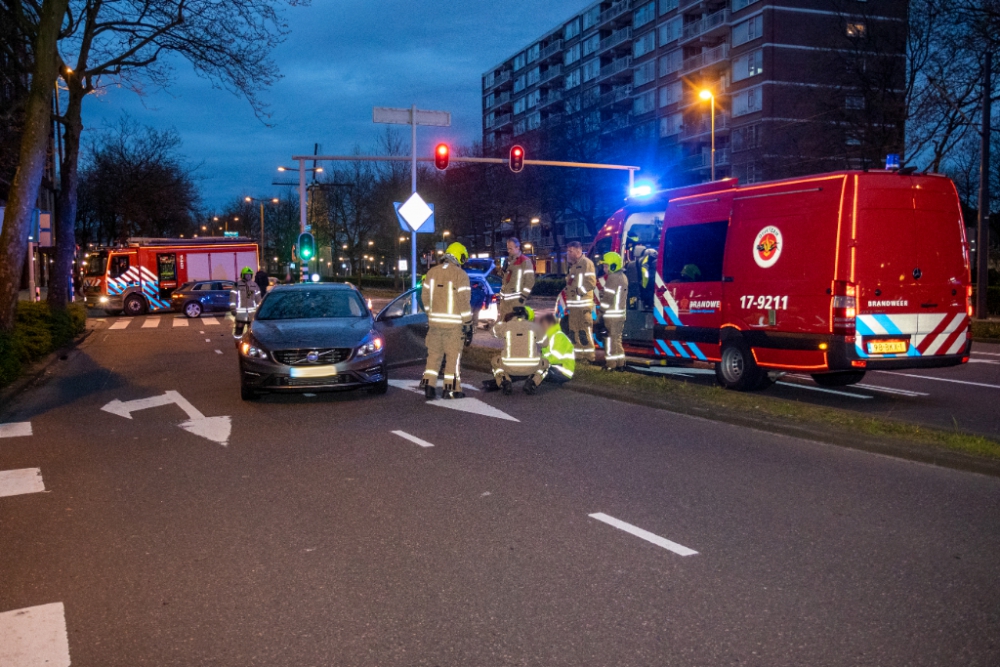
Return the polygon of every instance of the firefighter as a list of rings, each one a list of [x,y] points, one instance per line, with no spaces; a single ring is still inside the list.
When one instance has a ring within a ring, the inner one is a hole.
[[[539,323],[545,331],[544,336],[541,341],[541,355],[550,365],[543,381],[560,385],[572,379],[575,369],[575,353],[573,344],[563,331],[553,315],[547,314],[540,319]]]
[[[534,314],[531,308],[523,306],[515,306],[512,312],[507,315],[504,321],[496,323],[492,330],[494,336],[503,340],[502,353],[491,359],[494,381],[491,386],[484,381],[484,388],[488,390],[500,389],[504,395],[511,395],[513,388],[514,379],[525,378],[523,388],[524,392],[530,395],[534,394],[544,378],[549,365],[548,361],[540,355],[538,345],[544,337],[544,331],[540,325],[534,321]]]
[[[624,370],[625,358],[622,342],[628,285],[627,280],[622,272],[622,256],[612,251],[604,255],[602,263],[607,269],[604,285],[600,295],[600,305],[607,333],[605,340],[605,371]]]
[[[592,337],[593,325],[594,291],[596,284],[596,272],[593,262],[584,255],[581,243],[573,241],[567,244],[566,254],[569,264],[566,280],[566,304],[569,316],[569,336],[574,345],[576,356],[593,363],[595,356],[594,342]]]
[[[645,246],[638,243],[632,246],[630,258],[626,263],[625,270],[625,274],[628,285],[628,308],[634,310],[639,309],[639,301],[641,290],[640,262],[645,252]]]
[[[640,260],[639,267],[641,279],[641,288],[640,293],[644,310],[650,310],[653,308],[653,295],[655,288],[655,276],[658,253],[655,249],[647,248]]]
[[[465,397],[461,387],[460,370],[460,359],[466,333],[472,325],[471,288],[469,276],[461,267],[468,259],[468,253],[465,247],[459,243],[453,243],[446,249],[442,262],[429,270],[422,281],[421,300],[428,317],[429,328],[426,337],[427,359],[426,369],[420,384],[428,401],[436,398],[436,386],[438,375],[444,360],[442,397],[448,399]]]
[[[498,311],[497,322],[503,322],[506,315],[510,313],[517,306],[524,306],[531,293],[535,280],[534,266],[532,260],[521,252],[520,240],[513,237],[507,240],[508,260],[506,266],[502,273],[502,283],[498,299]]]
[[[234,337],[241,337],[247,325],[251,322],[262,299],[260,289],[254,280],[254,271],[248,266],[242,269],[239,280],[234,288],[230,293],[230,309],[234,316]]]

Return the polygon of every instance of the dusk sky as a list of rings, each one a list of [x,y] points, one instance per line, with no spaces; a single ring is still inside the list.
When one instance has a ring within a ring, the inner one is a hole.
[[[248,103],[196,76],[186,62],[177,62],[176,83],[169,89],[140,98],[129,91],[114,89],[87,99],[83,117],[89,130],[113,122],[125,111],[141,123],[158,128],[175,127],[183,140],[182,152],[190,164],[200,164],[197,174],[206,209],[219,208],[239,196],[277,196],[287,189],[272,186],[278,164],[289,164],[291,155],[312,152],[315,141],[326,154],[351,153],[356,145],[367,153],[386,126],[371,123],[372,106],[408,107],[415,102],[420,108],[451,111],[452,128],[424,128],[418,131],[420,151],[429,156],[434,143],[443,140],[459,146],[481,138],[481,74],[588,4],[586,0],[436,0],[422,3],[403,0],[313,0],[313,5],[285,10],[292,31],[285,43],[273,54],[284,78],[262,96],[270,106],[272,128],[257,120]]]

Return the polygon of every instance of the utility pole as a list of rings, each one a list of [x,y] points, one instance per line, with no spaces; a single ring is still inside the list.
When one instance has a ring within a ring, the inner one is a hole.
[[[982,94],[981,162],[980,169],[979,199],[978,203],[979,211],[977,238],[977,295],[975,312],[978,319],[985,319],[989,316],[987,303],[989,267],[989,209],[990,205],[989,188],[990,147],[991,129],[992,61],[992,52],[988,49],[985,55]]]

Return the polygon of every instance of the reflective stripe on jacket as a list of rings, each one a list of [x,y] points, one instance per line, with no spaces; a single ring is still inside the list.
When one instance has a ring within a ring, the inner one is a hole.
[[[236,285],[234,289],[230,291],[230,310],[234,312],[235,317],[237,321],[248,321],[255,312],[262,299],[260,289],[253,280],[247,281],[241,279]]]
[[[573,342],[563,333],[558,323],[549,328],[541,342],[542,347],[541,352],[542,356],[546,358],[550,365],[567,377],[572,377],[575,371],[575,354]]]
[[[506,368],[513,369],[521,368],[528,369],[535,369],[541,361],[538,345],[544,337],[544,332],[539,324],[528,320],[515,318],[508,321],[495,324],[492,330],[494,336],[503,340],[504,345],[500,360]]]
[[[535,282],[535,275],[533,262],[523,254],[513,260],[509,260],[506,270],[504,271],[500,293],[498,299],[505,301],[510,300],[525,299],[529,297]]]
[[[467,273],[454,263],[447,260],[431,268],[425,276],[421,293],[421,300],[428,317],[429,326],[459,328],[464,324],[469,324],[472,320],[471,295],[471,284]]]
[[[620,319],[625,317],[628,286],[627,280],[622,271],[608,273],[604,279],[604,284],[600,296],[601,308],[605,319]]]
[[[568,284],[566,290],[566,303],[568,308],[585,308],[589,310],[593,308],[594,304],[593,292],[597,284],[595,266],[589,258],[583,256],[568,268]]]

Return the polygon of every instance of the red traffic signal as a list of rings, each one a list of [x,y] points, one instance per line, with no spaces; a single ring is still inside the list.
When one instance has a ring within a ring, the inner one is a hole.
[[[519,145],[511,146],[509,161],[509,167],[512,172],[517,173],[523,169],[524,163],[524,158],[525,150]]]
[[[449,166],[450,152],[450,147],[446,144],[442,143],[437,145],[434,152],[434,157],[435,165],[438,170],[444,170]]]

